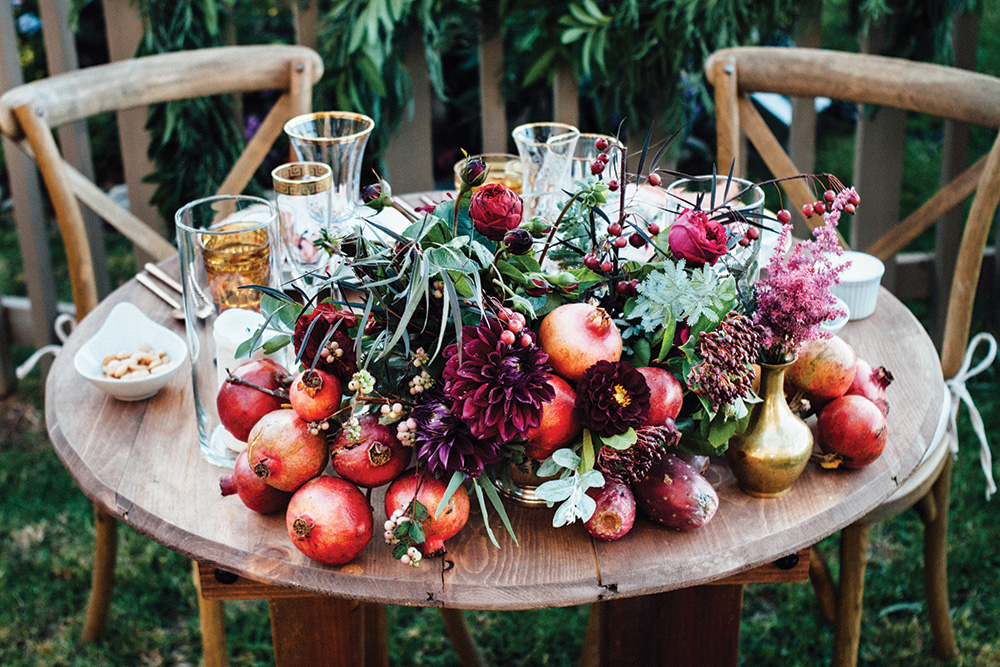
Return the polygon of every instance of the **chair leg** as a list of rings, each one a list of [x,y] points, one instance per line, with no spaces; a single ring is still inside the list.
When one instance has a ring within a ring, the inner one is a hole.
[[[816,545],[810,549],[809,580],[814,590],[823,620],[830,624],[835,624],[837,613],[837,590],[825,558]]]
[[[441,608],[440,612],[448,635],[462,667],[484,667],[486,663],[481,651],[469,631],[466,617],[461,610],[455,609]]]
[[[860,632],[869,528],[868,524],[856,523],[842,529],[840,550],[841,570],[833,651],[833,667],[855,667],[857,663]]]
[[[104,630],[108,614],[113,584],[117,542],[117,520],[95,505],[95,550],[91,589],[83,632],[81,638],[82,643],[89,643],[97,640]]]
[[[931,521],[925,521],[924,548],[924,573],[928,615],[933,637],[933,654],[942,659],[949,659],[957,655],[949,607],[947,573],[947,546],[948,506],[950,490],[952,461],[949,455],[942,471],[929,493],[933,495],[937,510]]]
[[[203,597],[201,591],[199,570],[197,561],[192,561],[192,569],[199,609],[199,621],[202,638],[203,658],[202,667],[228,667],[229,660],[226,637],[224,608],[222,600],[208,600]]]

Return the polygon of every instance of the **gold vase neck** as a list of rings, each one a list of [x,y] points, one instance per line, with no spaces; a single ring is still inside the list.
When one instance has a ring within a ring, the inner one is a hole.
[[[789,361],[781,364],[776,364],[760,363],[761,371],[761,396],[778,395],[783,396],[783,388],[785,372],[791,365],[794,361]]]

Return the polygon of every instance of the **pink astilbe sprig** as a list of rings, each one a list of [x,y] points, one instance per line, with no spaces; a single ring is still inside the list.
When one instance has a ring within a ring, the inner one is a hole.
[[[821,322],[844,314],[830,288],[839,282],[839,276],[849,263],[838,263],[834,258],[842,255],[836,228],[845,205],[856,206],[859,198],[854,188],[844,188],[838,192],[823,215],[824,223],[813,231],[814,238],[797,242],[788,254],[775,253],[767,264],[766,273],[755,284],[756,306],[754,321],[762,331],[762,360],[767,363],[782,363],[790,359],[804,342],[827,336],[820,328]],[[791,224],[785,224],[780,232],[777,247],[783,248],[792,230]]]

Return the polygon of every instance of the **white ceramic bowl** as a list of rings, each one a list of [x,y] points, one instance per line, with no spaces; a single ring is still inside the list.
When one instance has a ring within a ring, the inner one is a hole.
[[[122,302],[113,307],[101,328],[76,352],[74,366],[77,372],[94,385],[117,399],[125,401],[138,401],[154,396],[181,367],[187,356],[187,343],[181,336],[154,322],[133,304],[129,302]],[[105,377],[101,363],[107,355],[136,349],[146,343],[156,351],[164,351],[171,359],[165,371],[147,377],[131,379],[118,379]]]
[[[837,296],[845,301],[850,312],[850,320],[856,320],[866,318],[874,312],[876,306],[880,282],[885,269],[884,265],[881,260],[871,255],[856,251],[845,251],[842,256],[838,258],[841,262],[850,262],[850,264],[840,275],[840,284],[832,287],[832,292]]]

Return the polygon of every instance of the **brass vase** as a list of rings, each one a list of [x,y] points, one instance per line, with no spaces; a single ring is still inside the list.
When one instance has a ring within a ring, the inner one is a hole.
[[[494,480],[494,485],[504,496],[519,504],[531,507],[545,506],[546,502],[535,495],[536,488],[546,481],[557,479],[559,476],[541,477],[534,473],[538,467],[538,461],[528,461],[527,470],[519,467],[515,463],[510,463],[510,479],[509,483],[501,479]]]
[[[781,364],[761,364],[761,401],[753,406],[746,432],[730,439],[726,455],[733,473],[741,490],[749,495],[762,498],[776,498],[786,494],[804,470],[812,451],[813,437],[809,426],[788,407],[783,390],[785,372],[792,362]]]

